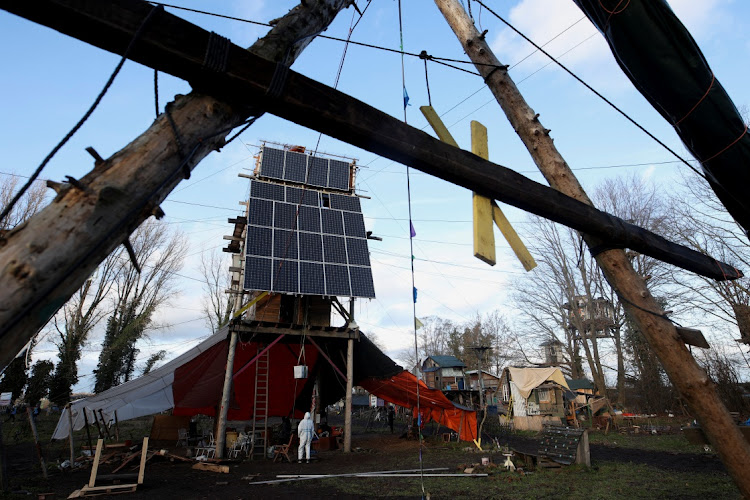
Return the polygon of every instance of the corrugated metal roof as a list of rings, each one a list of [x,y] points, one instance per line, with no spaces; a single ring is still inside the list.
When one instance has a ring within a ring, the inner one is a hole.
[[[465,363],[460,360],[454,356],[450,355],[438,355],[434,356],[428,356],[428,359],[431,359],[438,365],[442,368],[457,367],[466,367]]]

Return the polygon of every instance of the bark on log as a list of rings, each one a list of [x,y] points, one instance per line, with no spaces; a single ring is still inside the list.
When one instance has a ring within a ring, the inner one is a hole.
[[[635,272],[623,250],[607,250],[595,256],[607,279],[622,299],[627,309],[661,361],[672,382],[686,401],[744,496],[750,499],[750,447],[741,434],[718,395],[714,384],[688,351],[672,323],[648,311],[661,312],[660,306],[649,292],[644,279]],[[501,65],[464,10],[456,0],[434,0],[468,55],[473,61],[540,170],[553,188],[588,204],[592,203],[533,111],[518,90],[506,70],[493,71],[493,66]],[[588,235],[583,236],[590,249],[600,246],[602,242]]]
[[[222,147],[231,128],[242,124],[251,113],[248,108],[194,92],[185,96],[179,96],[168,106],[185,150],[179,152],[171,126],[164,113],[141,135],[106,161],[97,165],[80,182],[87,188],[84,192],[67,184],[49,205],[26,223],[9,232],[0,242],[0,324],[2,328],[0,366],[6,366],[20,349],[35,335],[82,284],[101,262],[151,214],[183,178],[183,160],[191,149],[196,149],[184,166],[188,173],[209,153]],[[308,0],[293,9],[250,48],[252,52],[272,61],[284,60],[290,65],[317,34],[326,28],[340,10],[349,6],[352,0]],[[114,22],[132,11],[133,2],[118,0],[106,6]],[[153,6],[143,3],[143,18]],[[40,15],[55,16],[54,10],[48,9]],[[118,11],[118,4],[128,7]],[[34,9],[33,5],[22,7]]]

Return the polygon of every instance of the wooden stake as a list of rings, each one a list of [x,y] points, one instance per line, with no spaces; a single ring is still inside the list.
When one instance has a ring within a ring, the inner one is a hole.
[[[650,293],[643,278],[636,273],[622,249],[596,251],[595,259],[608,281],[623,299],[625,307],[656,353],[674,385],[688,404],[743,495],[750,498],[750,445],[745,441],[719,397],[714,384],[688,351],[672,323],[662,317],[660,305]],[[554,145],[549,133],[538,120],[538,115],[531,109],[502,65],[457,0],[434,0],[468,55],[474,63],[540,170],[553,188],[588,205],[592,204],[572,171]],[[585,233],[584,239],[591,250],[607,242]]]
[[[101,418],[101,423],[105,433],[108,440],[111,440],[111,437],[107,424],[103,415],[103,412],[100,408],[98,411]]]
[[[143,484],[144,477],[145,471],[145,466],[147,458],[148,450],[148,445],[149,439],[148,437],[144,437],[142,446],[140,464],[138,477],[137,484]]]
[[[119,424],[118,419],[117,412],[115,409],[114,413],[115,429],[115,441],[119,443]]]
[[[91,438],[88,419],[87,416],[87,410],[84,406],[82,409],[84,418],[86,432],[89,451],[93,449],[92,439]],[[71,435],[72,433],[72,422],[71,424]]]
[[[26,406],[26,410],[32,433],[35,445],[40,463],[43,475],[45,479],[48,479],[47,469],[46,466],[42,451],[41,446],[39,442],[36,424],[34,420],[31,408],[28,406]]]

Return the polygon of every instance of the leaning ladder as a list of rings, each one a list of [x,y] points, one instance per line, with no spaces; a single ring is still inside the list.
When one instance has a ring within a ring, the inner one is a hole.
[[[258,456],[265,459],[266,453],[266,446],[268,442],[268,412],[269,392],[270,350],[266,350],[264,353],[260,354],[256,362],[254,401],[253,435],[254,437],[251,452],[251,458]],[[266,347],[259,344],[258,349],[259,353]],[[258,424],[260,419],[261,425]]]

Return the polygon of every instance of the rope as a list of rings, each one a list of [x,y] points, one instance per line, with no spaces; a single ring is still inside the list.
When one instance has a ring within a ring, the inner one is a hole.
[[[630,122],[660,145],[701,177],[706,179],[705,175],[693,166],[672,149],[637,122],[626,113],[583,80],[541,47],[530,39],[502,17],[483,3],[482,0],[475,0],[478,4],[482,5],[485,9],[524,39],[570,75]]]
[[[154,87],[155,109],[155,115],[157,119],[160,113],[159,110],[160,107],[159,104],[159,99],[158,76],[158,70],[154,68]]]
[[[407,178],[407,197],[408,205],[410,244],[410,251],[412,258],[410,259],[411,273],[411,278],[413,293],[413,302],[412,306],[413,314],[413,319],[412,324],[414,336],[415,359],[419,362],[417,331],[416,320],[416,306],[417,296],[415,284],[413,237],[412,227],[413,229],[410,181],[410,168],[407,164],[406,170]],[[423,453],[422,455],[423,441],[421,429],[421,421],[420,390],[419,379],[417,376],[416,386],[417,428],[419,447],[420,481],[422,493],[422,498],[425,498],[424,474]],[[404,91],[404,122],[407,123],[406,108],[407,102],[405,82],[404,56],[403,47],[403,34],[402,11],[401,0],[398,0],[399,35],[400,39],[401,57],[402,87]],[[425,66],[427,60],[425,57]]]
[[[428,73],[427,62],[431,57],[423,50],[420,54],[420,58],[424,60],[425,78],[426,82],[426,86],[428,98],[428,103],[431,108],[432,106],[430,89]]]
[[[37,178],[44,168],[55,155],[82,126],[93,113],[98,106],[118,75],[135,43],[140,37],[145,27],[156,12],[163,9],[159,6],[154,6],[142,22],[138,28],[113,72],[91,106],[77,123],[44,159],[27,181],[3,210],[0,216],[0,222],[8,216],[15,205]]]

